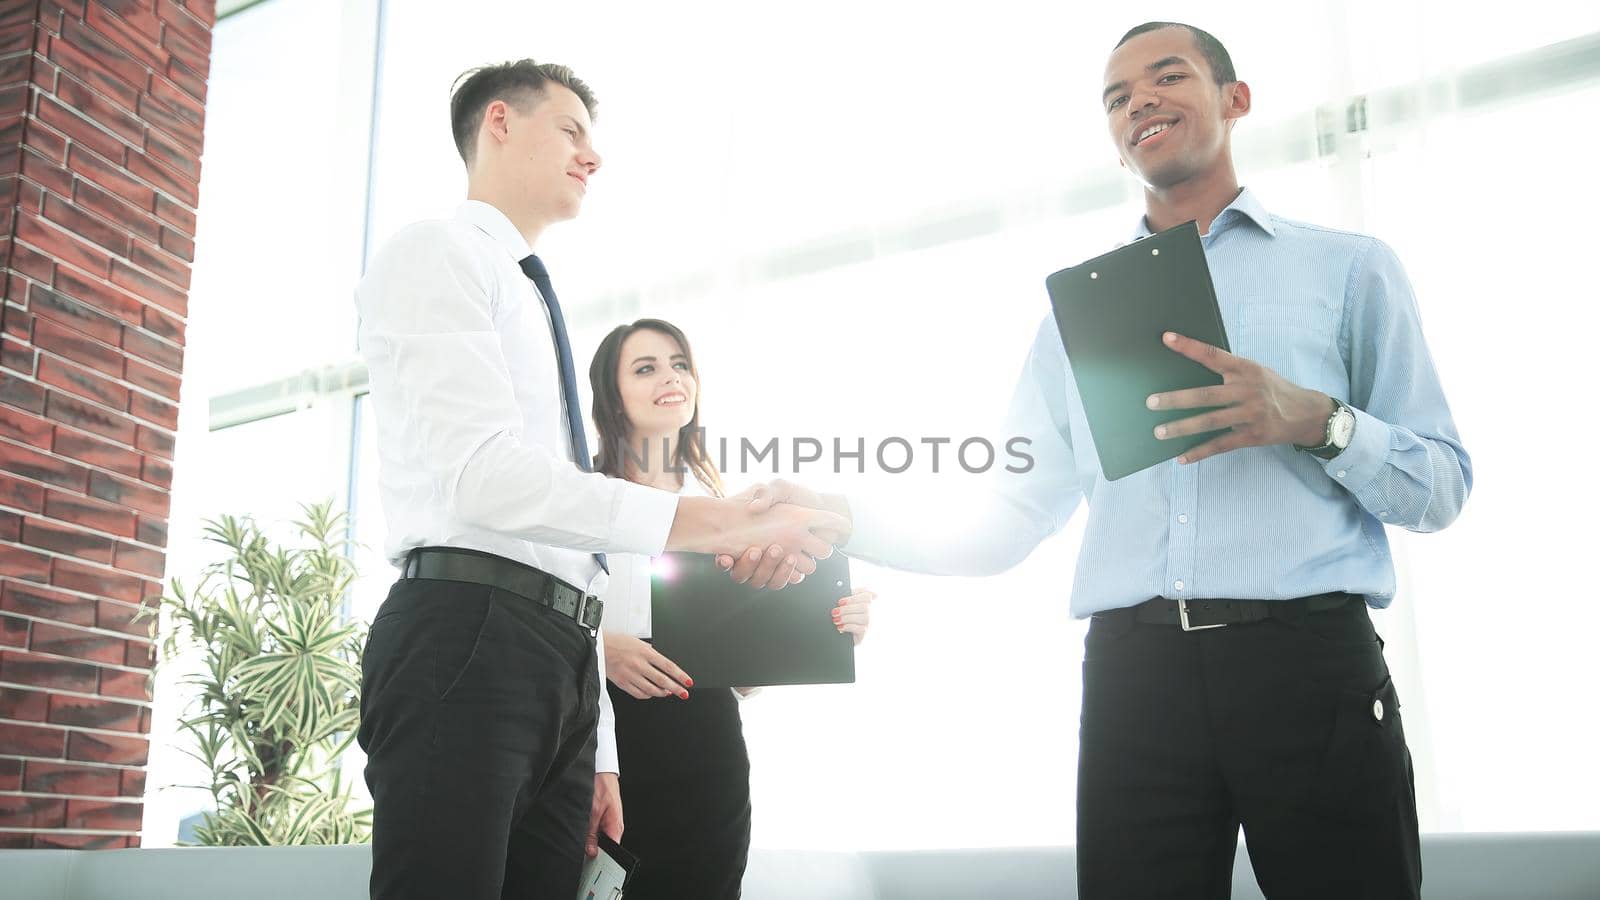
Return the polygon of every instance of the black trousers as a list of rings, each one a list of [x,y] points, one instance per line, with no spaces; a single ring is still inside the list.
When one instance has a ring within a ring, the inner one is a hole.
[[[1139,624],[1123,613],[1093,619],[1086,641],[1078,787],[1078,883],[1081,898],[1227,898],[1240,826],[1259,885],[1268,898],[1417,898],[1421,882],[1420,847],[1411,761],[1382,647],[1364,605],[1358,601],[1289,622],[1273,620],[1186,633],[1175,627]]]
[[[373,623],[363,660],[362,720],[357,738],[369,757],[365,775],[374,800],[372,896],[375,900],[492,900],[571,900],[577,893],[593,790],[598,691],[594,639],[586,629],[520,596],[485,586],[449,581],[401,580],[395,584]]]
[[[608,683],[615,712],[621,791],[626,825],[621,843],[641,860],[626,890],[627,900],[732,900],[739,897],[751,836],[749,765],[737,700],[729,689],[691,690],[688,701],[669,697],[639,701]]]

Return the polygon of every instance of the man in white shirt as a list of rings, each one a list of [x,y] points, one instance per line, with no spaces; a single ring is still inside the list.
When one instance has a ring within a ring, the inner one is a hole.
[[[400,232],[377,254],[357,291],[360,348],[369,368],[379,438],[380,490],[388,531],[386,554],[403,572],[374,621],[363,663],[361,744],[374,805],[373,898],[560,898],[575,896],[586,841],[592,855],[598,829],[618,839],[622,826],[613,737],[595,730],[609,712],[596,637],[607,552],[653,555],[668,549],[739,555],[739,572],[776,589],[814,570],[813,558],[829,555],[845,524],[836,514],[785,506],[756,515],[743,502],[673,494],[590,473],[565,325],[548,273],[531,249],[547,225],[574,217],[601,159],[591,140],[594,95],[567,68],[525,60],[473,70],[460,81],[450,102],[454,137],[469,174],[468,199],[452,219],[419,223]]]

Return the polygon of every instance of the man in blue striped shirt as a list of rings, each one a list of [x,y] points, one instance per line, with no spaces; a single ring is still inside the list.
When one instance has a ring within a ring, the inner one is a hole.
[[[978,576],[1009,568],[1065,523],[1083,498],[1089,515],[1071,599],[1074,614],[1093,617],[1086,645],[1080,745],[1077,854],[1081,897],[1228,897],[1236,838],[1242,825],[1258,883],[1272,897],[1417,897],[1422,876],[1413,777],[1392,682],[1366,607],[1390,604],[1396,583],[1384,526],[1434,532],[1457,518],[1471,486],[1471,469],[1427,349],[1409,284],[1393,251],[1372,237],[1284,220],[1239,185],[1231,157],[1231,129],[1251,108],[1250,90],[1215,37],[1185,24],[1147,23],[1124,35],[1107,64],[1102,102],[1121,163],[1146,186],[1146,214],[1135,237],[1196,220],[1234,354],[1170,334],[1167,346],[1223,375],[1221,386],[1151,396],[1152,409],[1204,410],[1165,425],[1161,438],[1230,429],[1172,461],[1110,483],[1102,475],[1055,321],[1045,316],[1012,402],[1009,433],[1029,437],[1036,465],[1024,475],[997,474],[986,502],[963,512],[959,534],[919,534],[892,505],[820,496],[790,483],[773,483],[757,505],[779,500],[826,505],[854,520],[846,553],[902,569]]]

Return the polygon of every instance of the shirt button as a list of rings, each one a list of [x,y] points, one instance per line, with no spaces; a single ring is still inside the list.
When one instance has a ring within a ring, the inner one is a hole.
[[[1176,591],[1182,591],[1184,588],[1184,582],[1181,580],[1176,580],[1173,585]]]
[[[1181,524],[1187,524],[1189,520],[1188,514],[1181,514],[1177,517],[1177,521]]]
[[[1373,703],[1372,713],[1376,721],[1381,722],[1383,719],[1385,711],[1381,699],[1375,699]]]
[[[1336,473],[1336,477],[1342,479],[1346,477],[1348,471],[1340,469]]]

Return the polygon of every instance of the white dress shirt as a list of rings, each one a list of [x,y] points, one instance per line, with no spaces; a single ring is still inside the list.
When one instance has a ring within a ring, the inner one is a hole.
[[[676,511],[677,495],[579,470],[573,459],[553,334],[546,305],[518,264],[532,250],[506,215],[487,203],[468,201],[448,220],[423,221],[401,231],[376,255],[356,291],[359,349],[368,366],[378,438],[380,496],[387,527],[384,555],[398,566],[410,549],[420,546],[449,546],[479,550],[531,565],[595,594],[603,594],[606,580],[592,553],[653,555],[662,552]],[[613,716],[604,687],[603,641],[599,644],[601,722],[596,759],[598,771],[616,771]]]

